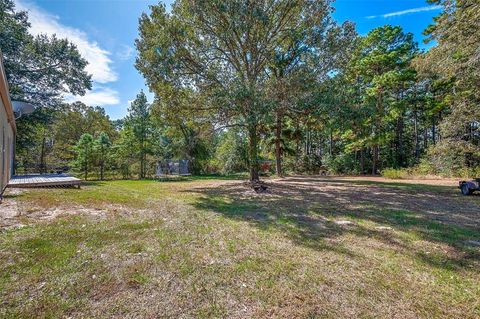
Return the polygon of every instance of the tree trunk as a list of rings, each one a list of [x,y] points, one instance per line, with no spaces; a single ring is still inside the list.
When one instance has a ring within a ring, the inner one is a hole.
[[[424,136],[423,145],[424,143],[424,149],[426,150],[428,147],[428,134],[427,127],[425,127],[424,130],[423,134]]]
[[[404,123],[403,112],[398,119],[397,122],[397,165],[400,167],[404,167],[405,163],[404,152],[403,146],[404,146],[403,140],[404,130]]]
[[[140,167],[140,179],[143,179],[144,177],[144,158],[143,151],[144,153],[143,145],[142,146],[141,152]],[[141,143],[143,144],[143,142]]]
[[[299,162],[300,156],[300,144],[301,138],[299,134],[298,135],[299,129],[299,125],[300,124],[296,123],[295,133],[296,141],[295,159],[295,171],[299,170],[298,169]]]
[[[374,145],[373,147],[372,166],[372,175],[375,175],[377,173],[377,169],[378,153],[378,145]]]
[[[88,176],[88,165],[87,158],[86,156],[85,163],[85,168],[84,175],[84,179],[87,180]]]
[[[330,126],[329,144],[329,153],[331,157],[333,154],[333,130]]]
[[[363,147],[360,151],[360,163],[361,169],[360,173],[363,174],[364,174],[365,170],[365,151]]]
[[[275,146],[276,168],[276,174],[278,177],[282,177],[282,162],[281,141],[282,125],[282,121],[283,115],[279,110],[277,113],[276,126]]]
[[[102,158],[100,166],[100,180],[102,180],[103,182],[104,176],[104,162]]]
[[[45,135],[42,140],[41,154],[40,157],[40,174],[42,174],[46,173],[45,153],[45,146],[46,140]]]
[[[141,145],[140,156],[140,179],[143,179],[145,176],[145,168],[144,170],[145,162],[144,158],[145,148],[145,135],[143,127],[143,123],[142,125],[141,138],[140,144]]]
[[[433,117],[432,120],[432,142],[434,146],[436,143],[436,126],[435,117]]]
[[[259,173],[258,154],[258,150],[257,129],[257,125],[255,124],[249,124],[248,128],[249,136],[249,149],[250,171],[250,181],[253,182],[258,182],[259,180]]]
[[[415,150],[414,155],[415,153],[415,162],[418,163],[420,155],[419,135],[418,132],[418,116],[416,108],[414,111],[414,130],[415,146]]]
[[[375,117],[374,135],[377,144],[378,140],[377,133],[382,131],[381,124],[381,117],[383,114],[383,88],[379,88],[378,92],[377,93],[377,113]],[[372,175],[375,175],[377,172],[377,165],[379,153],[379,145],[375,144],[372,151],[373,152],[372,161]]]

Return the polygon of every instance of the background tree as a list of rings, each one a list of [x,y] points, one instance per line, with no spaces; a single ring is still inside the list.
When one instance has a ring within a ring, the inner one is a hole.
[[[84,179],[87,180],[88,178],[88,174],[90,170],[93,158],[93,152],[94,140],[92,134],[84,133],[80,138],[75,147],[76,153],[76,158],[74,164],[76,166],[82,171],[84,175]]]
[[[108,135],[104,132],[101,132],[97,138],[94,142],[94,149],[98,162],[98,164],[100,168],[100,180],[104,179],[105,166],[110,154],[111,142]]]
[[[139,54],[136,65],[139,70],[145,77],[150,88],[162,99],[169,100],[175,91],[193,87],[207,96],[213,113],[224,120],[224,125],[240,125],[246,127],[249,145],[250,180],[255,181],[259,179],[258,170],[258,128],[268,111],[264,89],[268,75],[266,69],[274,51],[291,32],[295,32],[303,26],[296,23],[301,20],[302,16],[327,10],[329,1],[294,1],[282,0],[258,1],[205,1],[177,0],[173,6],[171,13],[167,13],[164,5],[153,6],[150,16],[142,15],[140,22],[140,37],[136,43]],[[323,14],[319,17],[313,15],[309,18],[322,20]],[[315,30],[311,28],[306,32]]]
[[[26,101],[38,106],[53,105],[58,104],[62,93],[81,95],[85,94],[86,90],[91,88],[91,76],[86,73],[85,68],[88,62],[81,57],[75,45],[64,39],[59,39],[54,36],[41,35],[34,37],[28,33],[29,24],[27,12],[16,12],[14,2],[10,0],[0,0],[0,45],[4,58],[5,69],[12,99]]]
[[[431,108],[434,115],[431,127],[431,133],[434,144],[430,150],[429,160],[433,162],[435,167],[440,167],[446,171],[457,171],[462,168],[472,168],[480,165],[480,94],[478,89],[480,85],[478,45],[480,41],[480,4],[474,0],[458,0],[454,1],[436,0],[429,0],[430,3],[444,5],[444,10],[424,32],[428,37],[427,41],[434,41],[438,44],[416,60],[415,66],[425,81],[429,82],[435,91],[430,91],[427,97],[436,108]]]
[[[134,139],[132,141],[131,150],[137,153],[140,164],[139,173],[139,178],[145,178],[146,174],[146,167],[147,161],[146,157],[150,150],[150,140],[152,128],[149,107],[146,96],[142,90],[133,102],[132,102],[128,111],[129,113],[125,120],[125,129],[132,131]]]
[[[53,136],[53,141],[52,158],[49,159],[50,163],[58,165],[64,165],[73,159],[75,154],[72,151],[72,147],[78,140],[83,133],[88,133],[97,138],[102,131],[107,134],[110,140],[114,140],[118,134],[113,125],[109,117],[103,108],[88,106],[80,102],[76,102],[71,104],[64,104],[57,112],[50,128]]]
[[[364,107],[368,107],[370,111],[370,116],[365,124],[370,126],[371,132],[369,140],[372,150],[372,175],[377,173],[379,158],[380,146],[386,143],[388,136],[387,123],[388,119],[395,115],[396,110],[393,101],[398,99],[399,95],[403,93],[406,89],[402,84],[408,76],[413,74],[410,68],[410,63],[417,51],[417,47],[413,39],[413,34],[409,33],[405,34],[400,27],[386,25],[373,30],[358,42],[358,47],[350,68],[352,82],[358,81],[363,82],[362,89]]]
[[[214,158],[213,162],[215,169],[224,174],[228,174],[242,172],[248,170],[248,146],[244,134],[240,131],[232,128],[225,132],[222,132],[218,138],[219,140],[215,150]]]
[[[282,176],[282,134],[288,134],[282,130],[286,115],[290,117],[295,116],[300,112],[304,111],[305,104],[299,103],[299,99],[305,99],[305,95],[312,94],[317,83],[325,81],[333,72],[337,72],[348,54],[356,35],[353,24],[346,22],[343,26],[339,26],[331,19],[332,8],[329,1],[318,1],[302,7],[303,11],[298,14],[290,31],[285,35],[280,43],[273,50],[268,66],[268,70],[270,74],[269,89],[273,102],[272,109],[272,116],[274,121],[276,172],[278,176]]]
[[[0,48],[3,56],[3,60],[12,100],[26,101],[40,107],[48,107],[49,112],[61,105],[63,93],[70,93],[76,95],[83,95],[91,86],[91,76],[84,70],[88,62],[81,57],[75,45],[64,39],[59,39],[55,36],[40,35],[35,37],[28,32],[29,25],[27,12],[17,12],[13,0],[0,0]],[[17,137],[16,150],[18,155],[37,153],[37,149],[45,149],[46,141],[49,137],[42,133],[49,124],[50,116],[39,108],[34,114],[20,118],[17,122]],[[30,166],[36,162],[40,171],[45,171],[45,152],[41,151],[39,157],[32,159],[22,158],[20,160],[24,166]]]
[[[117,171],[123,179],[132,178],[132,171],[131,167],[139,160],[137,154],[132,147],[137,141],[131,129],[125,128],[127,129],[123,129],[119,132],[119,136],[112,147],[112,152],[114,160],[114,166]]]

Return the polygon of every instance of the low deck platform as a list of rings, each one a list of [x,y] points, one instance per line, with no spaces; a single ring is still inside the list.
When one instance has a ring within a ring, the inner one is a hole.
[[[12,188],[24,188],[47,187],[51,187],[56,186],[61,187],[72,186],[76,186],[80,189],[81,180],[67,174],[45,174],[41,175],[17,175],[12,177],[7,187]]]

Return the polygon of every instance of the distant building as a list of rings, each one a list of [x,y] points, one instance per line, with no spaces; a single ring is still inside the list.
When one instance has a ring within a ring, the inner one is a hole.
[[[9,90],[5,72],[4,69],[2,56],[0,51],[0,199],[13,173],[14,149],[15,137],[16,131],[15,118],[9,94]]]

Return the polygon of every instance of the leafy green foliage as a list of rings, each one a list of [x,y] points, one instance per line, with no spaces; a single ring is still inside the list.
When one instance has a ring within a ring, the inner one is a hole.
[[[52,144],[47,142],[53,138],[49,130],[54,114],[52,114],[61,104],[63,93],[70,93],[76,95],[83,95],[91,86],[91,77],[85,70],[87,62],[80,54],[75,46],[66,39],[59,39],[55,36],[39,35],[35,37],[28,32],[29,25],[27,12],[17,12],[13,0],[0,0],[0,47],[8,83],[12,100],[27,101],[40,108],[32,115],[20,119],[17,123],[18,128],[16,149],[20,162],[18,166],[26,170],[34,166],[43,173],[47,170],[46,155],[52,148]]]
[[[92,165],[93,159],[94,137],[90,134],[86,133],[81,135],[81,136],[75,147],[76,153],[76,158],[73,164],[79,168],[79,169],[83,171],[84,175],[84,179],[87,180],[89,171],[90,171]]]
[[[105,167],[108,163],[111,149],[111,142],[108,135],[104,132],[101,132],[98,137],[94,142],[94,149],[96,157],[97,162],[100,168],[100,180],[103,180],[104,178]]]
[[[219,140],[213,160],[214,169],[219,171],[224,174],[246,171],[248,167],[248,146],[245,140],[245,137],[236,130],[229,130],[221,135]]]
[[[447,169],[470,168],[480,166],[480,159],[478,155],[480,147],[480,94],[478,89],[480,81],[478,70],[480,66],[480,59],[478,59],[478,43],[480,39],[480,4],[474,0],[460,0],[454,1],[436,0],[435,3],[444,5],[444,10],[425,31],[430,40],[436,41],[437,45],[421,56],[416,62],[416,67],[424,77],[432,79],[434,84],[441,83],[446,83],[450,84],[441,94],[437,94],[435,99],[442,109],[439,127],[442,137],[437,149],[431,152],[431,160],[438,163],[439,158],[438,154],[445,152],[446,159],[441,165]]]
[[[28,101],[38,106],[55,106],[58,102],[62,93],[69,93],[81,95],[91,88],[91,76],[86,73],[85,68],[88,62],[81,57],[76,47],[66,39],[59,39],[55,36],[40,35],[36,37],[31,36],[28,32],[29,25],[27,12],[16,12],[14,2],[10,0],[0,0],[0,47],[4,56],[4,64],[11,95],[14,100]]]
[[[139,172],[139,177],[145,179],[147,167],[147,156],[151,151],[150,145],[151,141],[150,139],[152,132],[152,127],[149,107],[145,93],[141,91],[130,105],[129,112],[125,120],[125,129],[131,131],[129,143],[130,151],[131,153],[135,153],[138,158],[140,163]]]
[[[0,42],[13,98],[32,102],[43,107],[18,121],[17,170],[46,172],[67,166],[73,161],[86,178],[95,171],[98,177],[153,177],[158,160],[188,159],[193,173],[227,173],[248,170],[252,181],[259,179],[259,163],[275,163],[276,173],[317,173],[325,169],[336,174],[381,174],[396,177],[424,174],[474,176],[480,166],[480,111],[478,46],[480,30],[479,5],[473,0],[430,0],[445,7],[425,33],[438,44],[425,52],[420,52],[411,34],[396,26],[386,25],[374,29],[364,36],[357,36],[352,23],[336,24],[333,20],[331,2],[327,0],[208,1],[176,0],[170,12],[163,4],[152,6],[150,13],[140,16],[137,66],[156,98],[150,105],[143,91],[138,94],[125,119],[111,121],[102,108],[87,106],[79,102],[71,104],[61,103],[61,93],[83,94],[90,86],[90,77],[84,72],[86,63],[69,41],[45,36],[33,37],[28,34],[28,15],[24,12],[16,12],[12,0],[0,0]],[[89,146],[84,133],[92,136],[93,145]]]
[[[277,89],[284,84],[284,75],[311,64],[312,69],[323,70],[323,76],[331,69],[319,62],[324,60],[319,56],[328,56],[326,48],[333,50],[334,39],[341,38],[342,31],[330,20],[330,1],[302,1],[273,0],[264,2],[226,1],[199,1],[179,0],[174,3],[171,13],[167,12],[164,5],[152,6],[150,15],[142,15],[139,28],[140,36],[136,43],[139,54],[136,66],[145,77],[149,86],[161,100],[174,101],[186,91],[192,88],[202,96],[205,104],[193,103],[189,105],[174,102],[174,106],[188,107],[193,111],[202,110],[207,104],[211,115],[223,125],[236,125],[246,128],[249,147],[250,180],[258,180],[259,140],[259,129],[270,117],[273,104],[277,104],[286,91]],[[270,85],[275,92],[275,103],[270,100],[265,89],[270,78],[278,78]],[[282,113],[279,117],[280,124],[283,119]],[[277,152],[277,158],[282,154]]]
[[[368,125],[371,133],[365,137],[366,145],[371,146],[373,150],[372,174],[377,173],[377,162],[379,158],[380,147],[388,142],[390,131],[386,129],[389,122],[401,120],[404,115],[403,103],[398,103],[398,97],[404,95],[409,82],[413,81],[415,74],[409,65],[417,51],[417,46],[413,39],[413,34],[405,34],[400,27],[394,27],[387,25],[373,30],[360,40],[349,69],[351,81],[358,84],[362,94],[363,106],[369,109],[364,125]]]

